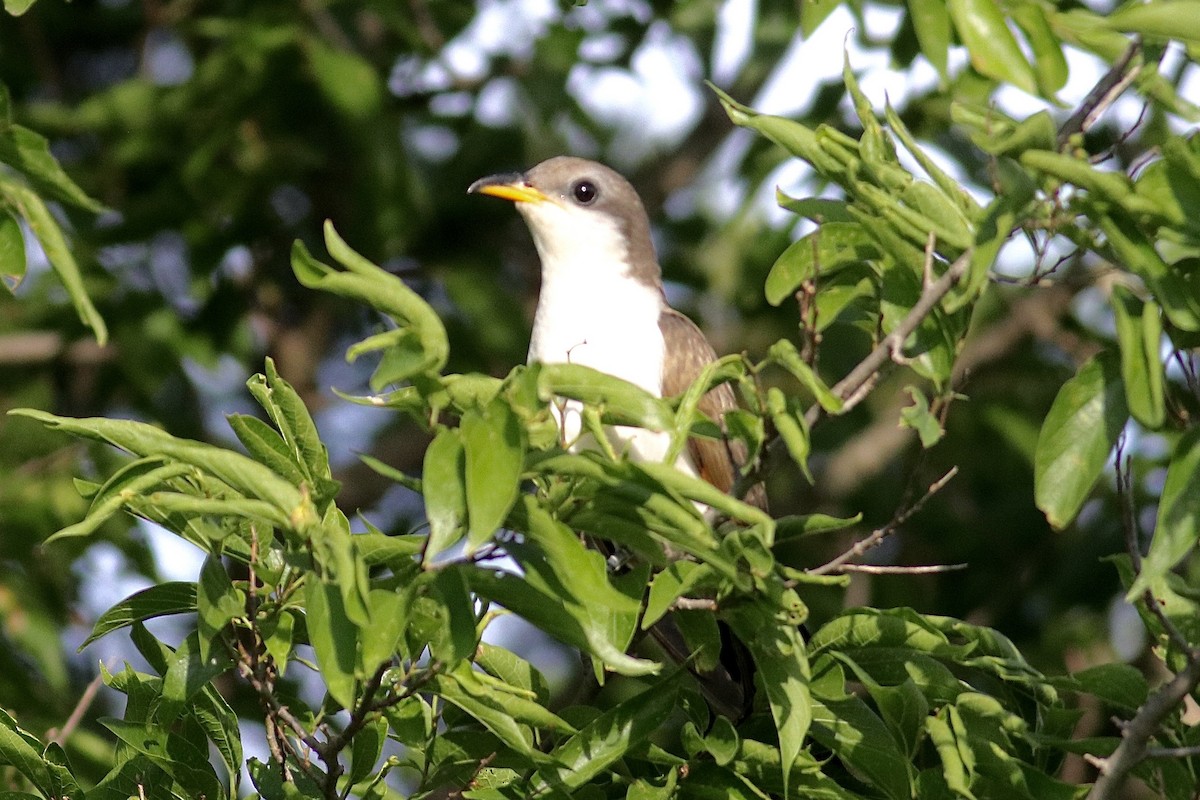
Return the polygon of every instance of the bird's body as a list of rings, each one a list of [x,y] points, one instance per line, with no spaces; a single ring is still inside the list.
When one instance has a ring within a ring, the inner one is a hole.
[[[542,264],[542,281],[529,352],[529,362],[581,364],[626,380],[661,398],[682,393],[717,355],[693,322],[667,305],[646,212],[635,190],[622,176],[601,164],[577,158],[557,156],[521,174],[495,176],[476,182],[470,190],[513,200],[529,226]],[[694,439],[676,461],[677,469],[703,478],[728,492],[746,455],[741,443]],[[609,433],[617,446],[639,461],[662,461],[671,446],[668,434],[618,426]],[[732,390],[725,384],[707,393],[700,408],[717,422],[736,405]],[[581,447],[579,408],[569,403],[559,421],[565,441]],[[760,488],[748,499],[763,504]]]
[[[545,161],[525,173],[493,176],[476,182],[469,190],[512,200],[528,224],[541,261],[542,281],[528,356],[530,363],[571,363],[584,365],[631,382],[659,398],[682,394],[717,355],[695,323],[667,305],[646,213],[636,191],[622,176],[601,164],[576,158],[560,157]],[[706,697],[723,714],[737,719],[747,712],[754,689],[744,647],[732,640],[722,651],[722,664],[703,672],[690,667]],[[691,439],[674,466],[729,492],[746,458],[746,447],[737,440]],[[605,431],[615,446],[635,460],[661,462],[668,456],[671,442],[667,433],[617,426]],[[586,435],[581,435],[581,408],[573,401],[553,406],[564,442],[574,450],[591,445]],[[661,619],[650,630],[666,652],[679,663],[690,663],[687,642],[670,618]],[[709,391],[700,401],[700,409],[724,428],[724,414],[737,406],[732,389],[725,383]],[[761,487],[755,487],[745,499],[766,508]]]

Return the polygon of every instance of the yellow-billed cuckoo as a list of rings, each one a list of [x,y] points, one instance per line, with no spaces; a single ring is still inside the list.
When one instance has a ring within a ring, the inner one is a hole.
[[[527,222],[541,260],[542,282],[527,360],[532,362],[581,364],[626,380],[661,398],[683,393],[717,354],[693,321],[667,305],[644,206],[632,185],[618,173],[600,163],[573,157],[554,157],[521,174],[505,174],[479,179],[467,191],[512,200]],[[676,464],[680,470],[701,477],[726,492],[730,490],[747,455],[742,442],[694,438]],[[669,447],[669,436],[632,428],[618,428],[614,434],[635,460],[662,461]],[[737,407],[732,389],[725,383],[705,394],[699,409],[720,425],[726,412]],[[579,432],[578,412],[567,411],[567,419],[560,419],[566,441],[572,441]],[[755,487],[746,499],[764,507],[762,487]]]
[[[496,175],[477,180],[467,191],[512,200],[528,225],[541,261],[542,281],[528,356],[529,362],[582,364],[626,380],[661,398],[683,393],[717,355],[696,324],[667,304],[646,213],[638,194],[625,178],[602,164],[574,157],[554,157],[523,173]],[[746,459],[746,448],[741,441],[693,438],[675,466],[728,492]],[[736,718],[746,713],[752,688],[742,649],[735,656],[723,652],[724,669],[697,675],[705,694],[721,713]],[[633,428],[615,428],[613,434],[634,460],[661,461],[669,451],[668,435]],[[731,386],[724,384],[708,392],[699,404],[701,410],[724,428],[723,415],[737,406]],[[677,629],[659,624],[653,629],[657,639],[674,658],[686,661],[688,654]],[[580,430],[578,409],[569,407],[559,421],[565,441],[573,441]],[[759,485],[748,492],[747,501],[765,508],[765,494]]]

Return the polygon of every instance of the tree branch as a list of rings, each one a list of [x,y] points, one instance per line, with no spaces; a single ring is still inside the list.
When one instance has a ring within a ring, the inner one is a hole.
[[[1119,796],[1121,788],[1129,772],[1146,757],[1167,757],[1172,755],[1167,749],[1151,748],[1147,745],[1163,722],[1200,684],[1200,649],[1190,643],[1167,616],[1152,592],[1147,591],[1142,598],[1150,613],[1159,621],[1171,642],[1183,652],[1187,660],[1186,667],[1150,696],[1130,720],[1121,727],[1122,740],[1110,757],[1090,759],[1101,773],[1088,795],[1088,800],[1110,800]],[[1128,458],[1123,453],[1124,442],[1122,438],[1118,442],[1116,456],[1116,479],[1126,543],[1135,573],[1140,572],[1141,558],[1132,499],[1132,478]]]
[[[864,539],[860,540],[847,550],[827,563],[809,570],[809,574],[820,575],[848,571],[852,568],[849,562],[876,547],[922,508],[927,501],[950,481],[957,474],[958,468],[954,467],[930,485],[924,495],[911,505],[900,511],[885,525],[877,529]]]

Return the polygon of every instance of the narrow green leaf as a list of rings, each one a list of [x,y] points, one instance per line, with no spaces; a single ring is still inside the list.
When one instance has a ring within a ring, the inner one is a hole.
[[[1146,678],[1141,671],[1132,665],[1124,663],[1109,663],[1099,665],[1074,673],[1070,677],[1078,684],[1079,690],[1093,694],[1123,713],[1133,713],[1145,702],[1149,694],[1149,688]]]
[[[79,651],[94,641],[115,630],[156,617],[178,614],[192,613],[196,612],[197,598],[196,584],[188,582],[166,582],[149,587],[130,596],[107,610],[97,621],[91,633],[80,646]]]
[[[35,744],[37,740],[20,729],[13,718],[0,709],[0,761],[10,765],[46,796],[53,796],[54,781],[49,769]]]
[[[207,658],[214,640],[233,620],[246,614],[246,594],[235,587],[219,557],[209,554],[202,566],[197,587],[197,598],[199,653],[201,659]]]
[[[61,417],[32,409],[15,409],[8,413],[33,418],[54,429],[60,429],[75,435],[105,442],[142,457],[155,455],[184,462],[207,471],[244,494],[264,500],[274,505],[299,529],[316,521],[311,504],[297,489],[269,468],[241,454],[196,441],[177,438],[154,426],[129,420]]]
[[[1088,361],[1060,390],[1043,424],[1035,453],[1035,497],[1037,505],[1055,528],[1063,528],[1073,520],[1099,476],[1128,417],[1120,375],[1113,359],[1102,356]]]
[[[1157,38],[1178,40],[1191,45],[1200,45],[1200,3],[1195,0],[1161,0],[1153,3],[1127,5],[1103,18],[1105,25],[1111,29],[1129,33],[1135,33]]]
[[[353,709],[355,698],[355,667],[358,650],[358,629],[346,614],[341,591],[337,585],[313,578],[306,586],[306,628],[330,696],[345,709]]]
[[[233,669],[235,665],[227,650],[223,648],[216,652],[202,657],[198,651],[197,637],[193,634],[187,637],[167,660],[167,668],[163,676],[161,693],[153,705],[150,717],[163,725],[174,723],[185,712],[193,697],[207,687],[218,676]]]
[[[769,387],[767,397],[767,410],[776,429],[784,443],[790,455],[811,483],[812,477],[808,467],[807,460],[811,447],[809,439],[809,433],[802,411],[789,407],[788,399],[778,387]]]
[[[243,753],[239,723],[237,715],[216,689],[211,685],[206,685],[194,698],[188,709],[188,713],[196,720],[216,749],[226,769],[229,785],[236,789],[240,780],[240,771],[243,764]]]
[[[1045,11],[1041,6],[1033,4],[1020,4],[1011,9],[1014,20],[1025,35],[1034,56],[1034,68],[1039,90],[1044,97],[1053,98],[1056,92],[1064,86],[1068,77],[1068,67],[1064,52],[1063,42],[1055,35]]]
[[[945,3],[940,0],[908,0],[907,4],[911,21],[922,53],[936,69],[943,83],[948,79],[947,65],[950,40],[950,19]]]
[[[129,462],[116,471],[94,494],[87,514],[84,520],[69,526],[48,537],[45,544],[64,539],[90,535],[100,528],[107,520],[148,491],[173,478],[192,472],[193,468],[188,465],[173,463],[164,464],[158,455]]]
[[[768,357],[791,373],[815,398],[824,410],[832,414],[838,414],[843,406],[843,400],[834,394],[809,365],[803,360],[795,346],[788,339],[780,339],[768,350]]]
[[[21,172],[37,192],[52,199],[61,201],[95,213],[103,210],[105,206],[90,197],[68,176],[51,153],[49,141],[38,133],[23,126],[9,123],[0,133],[0,161]]]
[[[862,516],[861,512],[850,518],[838,518],[823,514],[795,515],[783,517],[776,520],[776,532],[775,541],[777,545],[786,540],[842,530],[855,526],[861,522]]]
[[[1151,241],[1127,221],[1104,215],[1097,221],[1116,257],[1128,268],[1144,280],[1150,288],[1168,320],[1177,327],[1187,332],[1200,332],[1200,296],[1177,264],[1170,265],[1165,262]]]
[[[478,643],[478,633],[476,625],[475,598],[470,594],[466,574],[457,568],[439,569],[434,575],[430,585],[437,604],[437,613],[440,625],[430,641],[430,652],[450,668],[474,656]]]
[[[197,748],[185,737],[158,725],[106,718],[98,721],[123,743],[144,756],[192,793],[218,799],[227,795],[209,762],[207,751]]]
[[[813,701],[809,687],[809,664],[805,644],[798,627],[781,623],[772,608],[762,601],[736,606],[726,617],[734,631],[747,646],[760,673],[779,738],[784,798],[788,797],[791,768],[798,758],[813,719]]]
[[[411,329],[419,339],[424,357],[421,372],[435,376],[445,365],[449,352],[445,329],[435,311],[418,295],[404,284],[399,278],[384,271],[354,251],[338,236],[331,223],[327,221],[324,229],[327,247],[332,257],[347,268],[348,272],[339,272],[313,258],[301,241],[294,242],[292,253],[292,266],[298,280],[306,286],[363,301],[394,319],[401,327]]]
[[[41,198],[31,189],[15,183],[0,181],[0,192],[26,221],[67,292],[80,318],[92,331],[98,344],[102,346],[107,343],[108,333],[105,323],[89,297],[79,267],[60,227]]]
[[[1153,538],[1141,569],[1127,593],[1127,598],[1132,602],[1142,593],[1158,584],[1179,561],[1196,547],[1200,536],[1200,427],[1192,426],[1179,440],[1172,455],[1159,503]]]
[[[830,275],[849,265],[877,258],[879,254],[871,239],[857,222],[826,222],[815,231],[793,243],[779,256],[768,275],[764,289],[767,302],[776,307],[793,295],[806,280],[814,280],[820,276]]]
[[[561,766],[542,768],[534,778],[535,792],[544,791],[547,786],[572,791],[590,782],[644,742],[670,715],[674,709],[682,673],[675,672],[639,694],[624,701],[595,719],[549,754]]]
[[[773,521],[770,515],[755,506],[735,498],[702,479],[685,474],[671,464],[647,462],[634,464],[635,468],[666,488],[691,501],[702,504],[716,510],[727,517],[751,524],[760,524],[773,527]]]
[[[915,430],[918,434],[923,448],[928,449],[940,441],[944,434],[941,422],[930,412],[929,403],[923,392],[916,387],[912,385],[905,387],[914,403],[902,409],[900,416],[902,426]]]
[[[349,49],[338,49],[315,36],[303,39],[304,49],[317,84],[325,98],[346,118],[362,123],[379,112],[384,95],[381,77],[370,63]]]
[[[847,211],[847,201],[815,197],[793,198],[776,188],[776,201],[779,206],[820,225],[831,223],[853,223],[856,219]]]
[[[907,800],[913,796],[914,775],[910,758],[900,747],[885,723],[859,697],[848,696],[841,698],[814,697],[812,701],[812,737],[833,752],[849,767],[867,778],[871,784],[891,800]]]
[[[426,515],[429,525],[429,536],[423,559],[428,564],[462,538],[467,513],[466,464],[462,435],[458,429],[443,428],[435,437],[426,450],[422,475]]]
[[[311,490],[323,492],[330,500],[339,486],[332,481],[327,449],[321,441],[314,421],[296,390],[278,374],[273,359],[267,358],[265,364],[265,373],[252,376],[246,384],[250,392],[265,410],[289,449],[291,458],[305,476]]]
[[[671,430],[674,420],[669,404],[632,383],[579,364],[563,363],[559,364],[543,364],[538,375],[538,392],[544,402],[556,397],[563,397],[596,407],[602,412],[603,421],[608,424],[637,426],[657,431]]]
[[[676,599],[712,581],[714,577],[713,572],[704,566],[690,561],[679,560],[673,562],[665,569],[656,574],[651,583],[642,622],[642,628],[647,629],[664,616]]]
[[[25,274],[27,266],[23,232],[19,222],[11,212],[0,208],[0,280],[10,292],[15,290],[20,284]]]
[[[5,10],[10,14],[15,17],[23,15],[37,0],[4,0]]]
[[[386,589],[371,589],[367,597],[371,624],[361,630],[362,669],[364,674],[373,674],[377,668],[395,658],[408,622],[409,592]]]
[[[465,482],[468,523],[468,550],[473,551],[485,542],[500,528],[518,496],[525,451],[523,430],[518,419],[506,402],[498,398],[485,409],[468,411],[461,420],[460,428],[465,457]]]
[[[382,717],[369,722],[355,734],[351,742],[351,764],[347,778],[348,783],[353,785],[369,777],[380,757],[387,738],[388,721]]]
[[[1038,89],[1035,75],[1008,26],[1005,17],[995,0],[948,0],[947,7],[960,38],[968,50],[972,64],[981,74],[1002,81],[1006,81],[1031,94],[1036,94]]]
[[[1162,327],[1158,304],[1152,302],[1144,303],[1123,286],[1118,284],[1113,287],[1111,302],[1113,308],[1121,359],[1121,371],[1127,404],[1132,416],[1147,428],[1156,429],[1162,426],[1165,420],[1164,371],[1160,355]]]

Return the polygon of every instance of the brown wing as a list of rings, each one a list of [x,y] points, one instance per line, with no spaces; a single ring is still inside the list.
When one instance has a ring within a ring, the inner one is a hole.
[[[665,306],[658,323],[665,342],[665,359],[662,393],[665,398],[683,393],[699,375],[706,365],[717,359],[716,353],[698,327],[686,316]],[[689,442],[689,451],[702,477],[724,492],[729,492],[747,458],[747,449],[741,441],[727,438],[718,440],[692,438]],[[725,429],[724,414],[738,406],[730,384],[722,384],[707,393],[699,402],[699,409]],[[766,511],[765,493],[760,483],[748,491],[744,500]]]

